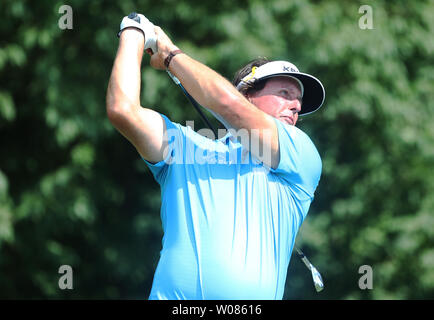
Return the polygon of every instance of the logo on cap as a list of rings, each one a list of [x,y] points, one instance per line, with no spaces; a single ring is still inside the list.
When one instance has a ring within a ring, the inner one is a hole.
[[[298,72],[298,71],[291,67],[287,66],[283,66],[283,71],[285,71]]]

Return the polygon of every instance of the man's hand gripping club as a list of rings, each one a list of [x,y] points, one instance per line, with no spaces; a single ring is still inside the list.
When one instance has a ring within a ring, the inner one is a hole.
[[[144,49],[151,57],[150,63],[153,68],[162,70],[165,69],[164,60],[170,53],[170,52],[178,49],[167,36],[160,27],[156,26],[143,15],[133,12],[124,17],[120,25],[120,30],[118,33],[118,38],[124,29],[131,28],[135,28],[143,32],[144,40]]]

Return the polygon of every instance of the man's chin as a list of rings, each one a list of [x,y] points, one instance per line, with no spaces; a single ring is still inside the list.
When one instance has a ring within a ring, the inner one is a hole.
[[[295,121],[292,119],[288,117],[280,117],[277,119],[283,123],[291,125],[295,125]]]

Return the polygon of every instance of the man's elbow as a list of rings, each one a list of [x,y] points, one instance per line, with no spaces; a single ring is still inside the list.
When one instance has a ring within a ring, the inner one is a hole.
[[[132,106],[129,104],[125,102],[120,101],[116,101],[108,98],[106,102],[106,113],[108,118],[112,124],[113,126],[118,127],[120,126],[128,119],[132,112]]]

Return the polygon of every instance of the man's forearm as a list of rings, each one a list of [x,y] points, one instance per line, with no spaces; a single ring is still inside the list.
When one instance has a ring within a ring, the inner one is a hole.
[[[179,54],[174,57],[171,62],[169,67],[171,72],[179,79],[187,91],[203,106],[210,109],[223,117],[227,118],[229,113],[233,114],[229,110],[241,104],[246,108],[250,107],[249,103],[244,103],[246,100],[227,79],[203,64],[193,59],[187,55]],[[236,117],[232,119],[227,119],[234,127],[239,127]]]
[[[107,96],[107,108],[115,108],[129,106],[140,106],[140,81],[141,79],[140,70],[143,53],[144,42],[142,32],[135,29],[127,29],[121,33],[119,46],[108,87]]]

